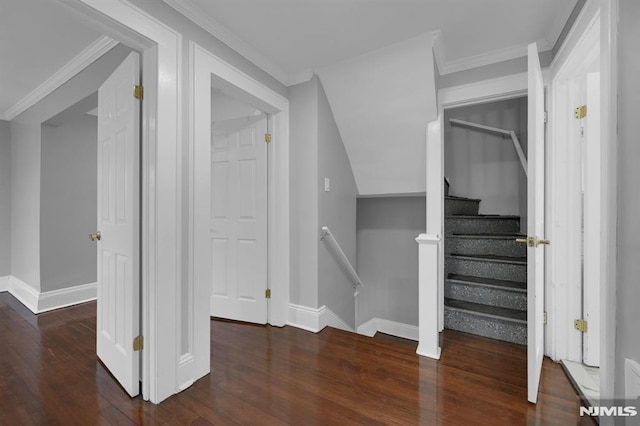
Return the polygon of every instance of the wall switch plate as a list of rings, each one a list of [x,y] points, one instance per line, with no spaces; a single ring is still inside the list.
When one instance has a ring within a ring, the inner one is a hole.
[[[324,180],[324,190],[325,192],[329,192],[330,190],[330,179],[325,177]]]

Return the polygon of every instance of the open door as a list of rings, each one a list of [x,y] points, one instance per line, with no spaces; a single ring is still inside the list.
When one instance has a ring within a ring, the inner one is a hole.
[[[266,290],[268,286],[267,255],[267,167],[266,118],[262,115],[228,121],[224,123],[214,123],[212,130],[211,171],[211,223],[210,232],[212,257],[211,316],[234,320],[263,324],[267,322],[267,298]]]
[[[139,186],[140,134],[140,101],[134,97],[134,86],[139,84],[140,76],[139,55],[134,52],[128,56],[98,90],[98,155],[97,216],[98,232],[90,236],[92,240],[97,240],[97,273],[98,287],[97,310],[97,355],[124,389],[132,396],[139,394],[140,364],[140,353],[137,348],[140,325],[139,224],[140,207]]]
[[[535,43],[528,45],[528,163],[527,210],[528,214],[527,231],[528,236],[526,242],[528,247],[527,254],[527,329],[528,400],[536,404],[544,352],[544,252],[543,247],[550,242],[543,239],[545,231],[544,220],[544,164],[545,160],[544,149],[544,87],[537,47]]]

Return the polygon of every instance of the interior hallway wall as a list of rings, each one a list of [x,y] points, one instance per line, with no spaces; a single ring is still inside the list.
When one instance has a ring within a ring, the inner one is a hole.
[[[425,232],[426,200],[424,196],[409,197],[359,198],[357,202],[357,271],[364,284],[365,288],[359,297],[359,322],[363,323],[373,318],[378,318],[415,326],[418,326],[418,246],[415,239],[419,234]]]
[[[526,97],[444,110],[444,139],[445,143],[444,164],[445,176],[450,179],[450,195],[481,199],[480,214],[506,214],[519,215],[526,212],[526,177],[511,139],[482,131],[451,125],[448,119],[453,118],[508,130],[515,130],[526,156],[526,120],[527,112]],[[521,195],[524,189],[524,210]]]
[[[290,113],[290,198],[291,242],[291,272],[290,303],[297,304],[318,309],[318,246],[317,241],[319,237],[318,220],[318,79],[312,79],[311,81],[289,87]]]
[[[0,277],[10,276],[11,271],[11,140],[10,123],[0,119]]]
[[[318,173],[316,183],[318,190],[318,213],[319,227],[328,226],[352,265],[356,268],[356,199],[358,191],[349,159],[321,82],[318,79]],[[324,241],[318,241],[318,297],[320,306],[324,305],[328,307],[355,330],[356,325],[353,283],[351,277],[345,270],[342,262]],[[325,190],[325,178],[329,179],[329,191]]]
[[[41,282],[41,292],[56,290],[84,284],[96,282],[97,257],[97,244],[89,240],[88,234],[96,232],[97,204],[96,192],[97,184],[97,117],[83,114],[57,127],[42,125],[42,141],[41,152],[42,156],[40,216]]]

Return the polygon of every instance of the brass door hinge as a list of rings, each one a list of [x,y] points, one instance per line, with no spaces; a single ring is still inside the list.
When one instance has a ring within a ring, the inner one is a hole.
[[[269,133],[265,133],[265,141],[267,144],[271,142],[271,134]]]
[[[543,312],[543,323],[546,324],[547,324],[547,312]]]
[[[144,347],[144,341],[143,336],[138,336],[134,338],[133,343],[133,350],[135,351],[139,351],[143,349]]]
[[[271,289],[266,289],[265,292],[265,298],[270,299],[271,297]]]
[[[575,320],[574,325],[575,325],[575,329],[583,333],[588,331],[588,324],[587,320],[581,319],[577,319],[579,320]]]
[[[139,85],[135,85],[134,88],[134,98],[138,99],[139,100],[143,100],[144,96],[144,90],[143,86]]]
[[[576,107],[574,111],[574,117],[577,119],[581,119],[587,116],[587,106],[585,105],[582,106]]]

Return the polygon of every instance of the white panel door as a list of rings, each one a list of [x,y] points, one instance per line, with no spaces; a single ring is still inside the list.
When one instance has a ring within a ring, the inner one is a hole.
[[[600,107],[600,72],[586,74],[586,83],[587,115],[584,119],[583,160],[584,213],[583,262],[583,283],[583,318],[587,320],[588,326],[587,332],[583,333],[583,362],[588,365],[597,367],[600,363],[600,291],[601,263],[603,242],[601,240],[601,210],[602,201],[600,188],[601,178]]]
[[[139,222],[140,101],[134,98],[133,89],[140,79],[139,56],[135,51],[129,55],[99,89],[98,122],[98,152],[97,223],[101,238],[98,242],[97,271],[98,287],[97,310],[97,355],[126,391],[133,397],[139,393],[140,352],[134,351],[133,342],[140,330]]]
[[[527,278],[527,321],[528,333],[527,346],[528,382],[528,400],[536,404],[544,352],[544,324],[543,320],[544,310],[544,236],[545,232],[544,217],[544,174],[545,170],[544,165],[545,158],[544,151],[544,87],[536,43],[528,45],[528,169],[527,206],[528,218],[527,224],[528,244],[527,267],[528,271]]]
[[[263,324],[267,322],[267,300],[264,295],[268,285],[267,272],[267,145],[264,140],[266,129],[266,118],[238,129],[221,134],[213,130],[211,156],[211,228],[210,232],[212,261],[211,306],[211,316]]]

